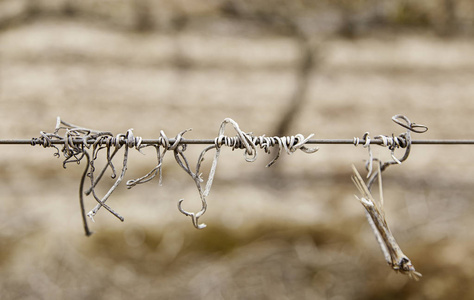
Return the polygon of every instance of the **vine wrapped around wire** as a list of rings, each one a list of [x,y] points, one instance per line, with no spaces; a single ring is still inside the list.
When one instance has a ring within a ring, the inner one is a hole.
[[[423,133],[429,129],[426,126],[413,123],[405,116],[401,115],[394,115],[391,120],[408,130],[396,137],[394,135],[390,136],[378,135],[373,139],[382,141],[381,145],[387,147],[391,152],[392,161],[382,162],[379,158],[374,158],[370,146],[370,139],[368,131],[364,134],[362,139],[365,140],[364,147],[368,148],[369,156],[366,165],[368,182],[366,184],[354,165],[352,165],[353,173],[352,179],[361,196],[355,196],[358,201],[363,205],[368,222],[372,229],[376,239],[384,255],[385,260],[392,269],[407,275],[417,281],[422,275],[416,271],[411,261],[402,251],[395,239],[387,223],[383,206],[384,203],[381,173],[390,165],[400,164],[408,158],[411,148],[411,137],[410,132]],[[379,186],[379,199],[378,201],[372,196],[371,187],[377,178]],[[404,155],[400,158],[395,157],[395,150],[399,148],[405,148]],[[354,138],[354,145],[358,146],[360,139],[358,138]],[[373,163],[376,162],[377,169],[373,173]]]
[[[102,207],[108,211],[120,220],[124,221],[123,217],[109,206],[106,202],[124,179],[128,164],[129,149],[134,148],[139,152],[146,147],[155,147],[157,159],[157,165],[144,176],[126,182],[127,189],[148,182],[158,175],[160,186],[162,182],[162,167],[165,154],[169,151],[173,151],[176,162],[194,181],[200,197],[202,206],[200,211],[196,213],[186,211],[182,207],[183,199],[178,200],[178,208],[181,213],[192,218],[193,225],[199,229],[204,228],[206,224],[199,224],[199,219],[205,212],[207,208],[206,198],[210,192],[215,174],[221,149],[224,145],[233,149],[244,149],[245,160],[252,163],[257,157],[257,147],[263,149],[266,153],[270,153],[270,148],[278,147],[278,152],[275,157],[267,166],[271,166],[280,156],[283,150],[288,154],[300,150],[306,153],[315,153],[319,148],[308,148],[304,145],[313,135],[306,138],[300,134],[287,137],[274,137],[254,136],[250,133],[245,133],[241,130],[236,122],[228,118],[223,121],[220,127],[218,137],[214,139],[214,144],[204,149],[199,156],[195,171],[191,169],[187,158],[185,155],[186,145],[183,141],[183,135],[191,129],[182,131],[175,137],[172,144],[163,131],[160,132],[160,136],[155,143],[143,143],[142,137],[135,137],[131,128],[125,133],[114,136],[111,132],[89,129],[65,122],[58,117],[55,129],[53,133],[40,132],[40,137],[31,139],[31,144],[56,148],[56,157],[64,156],[63,167],[72,162],[79,164],[85,157],[86,165],[80,181],[79,198],[84,229],[87,236],[92,235],[87,220],[87,216],[94,222],[94,217]],[[205,188],[200,187],[202,180],[200,170],[205,154],[215,148],[215,154]],[[99,196],[96,190],[104,175],[108,170],[115,181],[103,196]],[[95,207],[86,214],[84,196],[91,195],[97,203]],[[113,160],[121,149],[123,149],[122,167],[120,173],[117,173]],[[236,132],[237,136],[229,137],[224,135],[226,124],[231,124]],[[105,152],[105,164],[98,169],[96,165],[100,154]],[[86,189],[86,178],[89,178],[90,186]],[[58,148],[57,144],[63,144],[62,149]]]
[[[270,153],[270,148],[277,146],[278,152],[274,159],[266,167],[273,165],[280,155],[283,148],[287,154],[291,154],[299,149],[306,153],[315,153],[319,148],[308,148],[304,145],[314,135],[312,134],[305,138],[300,134],[289,137],[276,137],[254,136],[250,133],[243,132],[235,121],[227,117],[221,124],[218,134],[214,141],[214,145],[209,146],[202,151],[198,159],[195,172],[192,171],[186,158],[181,151],[175,151],[175,158],[177,162],[193,179],[198,190],[201,202],[201,210],[196,213],[186,211],[182,207],[183,198],[178,201],[178,208],[180,212],[187,216],[191,217],[193,225],[198,229],[206,228],[206,224],[199,224],[199,218],[206,212],[207,206],[206,198],[210,192],[214,178],[222,146],[226,146],[232,149],[244,149],[244,157],[247,162],[254,162],[257,157],[257,145],[267,153]],[[215,149],[215,153],[204,191],[201,185],[202,179],[200,169],[206,153],[212,149]],[[236,136],[230,137],[224,135],[227,124],[231,124],[233,128],[236,132]]]

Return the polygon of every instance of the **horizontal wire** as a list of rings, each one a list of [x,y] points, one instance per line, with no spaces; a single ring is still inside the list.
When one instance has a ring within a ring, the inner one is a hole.
[[[433,139],[427,140],[412,140],[411,144],[428,145],[474,145],[474,140],[446,139],[441,139],[439,140]],[[306,142],[306,144],[349,144],[354,145],[354,139],[311,139]],[[32,145],[34,139],[0,139],[0,145]],[[210,145],[215,144],[215,139],[181,139],[179,144],[208,144]],[[158,139],[143,139],[141,144],[151,145],[160,143]],[[377,140],[371,139],[369,144],[383,145],[383,140]],[[51,140],[51,144],[64,144],[65,140]],[[74,143],[79,144],[83,143],[83,139],[79,138],[73,140]],[[86,144],[93,144],[96,139],[88,139]],[[177,140],[173,138],[169,138],[169,143],[172,144]],[[360,138],[359,144],[364,145],[366,141]],[[121,141],[122,145],[126,143],[126,141]],[[41,145],[40,143],[36,142],[36,145]]]

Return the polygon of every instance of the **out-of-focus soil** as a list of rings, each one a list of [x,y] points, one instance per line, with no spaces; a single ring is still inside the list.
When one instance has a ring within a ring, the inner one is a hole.
[[[71,164],[64,170],[60,159],[53,157],[54,149],[3,145],[0,150],[0,288],[2,299],[183,299],[379,299],[400,297],[418,299],[472,299],[474,292],[470,284],[474,278],[473,203],[474,166],[471,146],[413,146],[409,159],[403,165],[390,167],[384,175],[386,217],[399,244],[424,277],[418,283],[390,270],[386,264],[366,220],[350,178],[352,162],[362,171],[368,149],[346,145],[322,145],[316,154],[296,153],[282,157],[272,168],[264,168],[272,157],[260,152],[256,163],[246,163],[242,151],[223,149],[204,221],[209,227],[196,231],[189,220],[176,210],[177,201],[183,197],[186,210],[198,210],[199,197],[192,179],[178,167],[171,154],[165,156],[163,186],[156,180],[129,190],[121,186],[108,202],[127,219],[124,223],[102,210],[91,225],[96,234],[87,239],[83,234],[78,201],[78,184],[84,166]],[[270,35],[249,37],[187,30],[177,35],[155,32],[144,34],[120,31],[78,20],[44,19],[0,31],[0,139],[39,137],[39,131],[53,132],[57,117],[86,127],[123,133],[130,128],[142,138],[157,138],[163,129],[170,138],[186,128],[193,128],[186,138],[214,138],[224,117],[234,118],[243,131],[271,135],[284,111],[295,87],[295,63],[298,59],[298,48],[292,39]],[[443,39],[423,34],[408,33],[347,40],[333,38],[319,39],[317,49],[320,60],[312,75],[306,104],[293,124],[293,133],[314,134],[316,138],[352,138],[370,130],[371,136],[404,132],[389,119],[396,114],[404,114],[415,122],[427,125],[430,131],[422,135],[413,134],[414,139],[474,138],[472,115],[474,111],[474,41],[463,38]],[[126,180],[142,176],[156,165],[152,151],[144,155],[132,153]],[[187,152],[193,166],[202,147],[189,145]],[[374,154],[389,160],[389,150],[372,146]]]

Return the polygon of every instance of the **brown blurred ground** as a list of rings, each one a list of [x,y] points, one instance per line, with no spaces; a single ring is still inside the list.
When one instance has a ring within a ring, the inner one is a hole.
[[[260,152],[256,163],[246,163],[240,151],[223,151],[206,214],[202,219],[209,227],[198,232],[176,208],[177,201],[184,197],[187,210],[197,209],[198,195],[192,180],[178,167],[169,153],[165,160],[163,187],[156,180],[128,191],[122,186],[113,195],[109,203],[127,219],[123,224],[102,210],[92,225],[95,234],[88,239],[83,235],[77,195],[83,165],[64,168],[51,149],[23,146],[0,146],[0,292],[2,299],[318,299],[472,299],[474,249],[472,228],[474,168],[471,146],[414,146],[407,163],[390,168],[384,175],[386,214],[395,237],[424,278],[418,283],[391,271],[386,265],[361,208],[353,196],[356,191],[350,180],[351,162],[361,170],[368,153],[362,147],[322,145],[316,154],[296,153],[289,157],[285,155],[270,170],[264,167],[272,158]],[[1,5],[0,61],[0,139],[37,137],[40,130],[53,131],[57,115],[74,124],[121,133],[132,127],[136,135],[155,139],[163,129],[169,137],[192,126],[187,138],[214,138],[224,117],[233,117],[244,131],[271,135],[288,108],[297,83],[301,44],[278,26],[254,22],[266,10],[249,6],[236,10],[253,18],[229,18],[233,3],[210,2],[197,7],[163,2],[144,9],[125,1],[85,2],[82,7],[67,1],[3,1]],[[314,134],[319,138],[352,138],[370,130],[372,136],[402,132],[389,118],[399,112],[431,129],[425,134],[414,138],[473,138],[474,88],[474,46],[468,21],[458,14],[455,36],[445,37],[449,23],[430,23],[441,8],[420,7],[425,19],[413,17],[409,6],[396,21],[383,14],[391,25],[379,29],[364,20],[361,8],[375,7],[367,0],[354,7],[341,2],[340,6],[295,11],[311,28],[305,32],[316,60],[308,80],[307,99],[291,124],[290,133]],[[152,152],[146,155],[134,154],[130,159],[126,180],[141,176],[155,165]],[[337,7],[354,17],[352,39],[341,35],[345,25]],[[189,146],[188,157],[194,162],[202,147]],[[374,151],[388,158],[388,150],[377,147]],[[395,21],[406,22],[407,28],[398,28]],[[469,9],[462,0],[456,10]],[[421,25],[412,20],[426,20]],[[282,13],[270,10],[267,15]]]

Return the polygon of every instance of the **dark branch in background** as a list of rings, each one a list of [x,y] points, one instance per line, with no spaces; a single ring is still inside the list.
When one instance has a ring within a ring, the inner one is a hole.
[[[133,7],[134,19],[134,29],[139,32],[148,32],[153,30],[155,25],[153,19],[152,9],[150,1],[146,0],[136,0],[132,2]]]
[[[445,12],[444,17],[444,21],[441,25],[441,29],[438,30],[441,35],[446,36],[452,36],[456,34],[459,30],[459,27],[457,13],[457,1],[453,0],[444,0],[443,3],[444,10]]]
[[[315,62],[315,49],[312,45],[308,37],[302,34],[297,37],[298,46],[299,44],[300,56],[297,66],[296,75],[296,82],[294,90],[286,109],[284,111],[283,115],[278,123],[275,135],[280,136],[288,135],[294,120],[303,107],[309,90],[309,82],[316,65],[319,65],[319,61]]]
[[[259,25],[262,25],[273,32],[277,32],[283,35],[293,38],[298,46],[299,52],[299,58],[296,65],[295,78],[295,87],[286,107],[276,126],[275,136],[287,136],[295,118],[304,105],[308,91],[310,77],[317,62],[315,56],[316,49],[312,44],[310,35],[306,33],[297,19],[298,15],[294,10],[298,8],[298,4],[282,1],[273,1],[262,6],[251,2],[228,0],[222,4],[222,11],[226,16],[248,21],[252,21]]]

